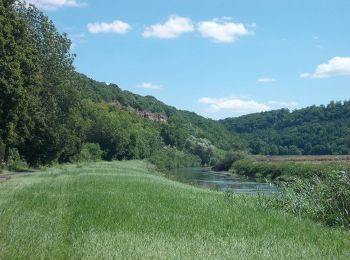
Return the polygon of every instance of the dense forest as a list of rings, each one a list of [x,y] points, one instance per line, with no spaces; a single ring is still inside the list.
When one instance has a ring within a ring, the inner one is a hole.
[[[32,5],[27,6],[21,1],[0,0],[0,162],[9,163],[15,160],[20,160],[34,166],[101,158],[107,160],[140,159],[149,158],[154,161],[163,162],[162,167],[168,168],[200,164],[207,165],[214,164],[224,156],[226,151],[242,149],[247,145],[237,135],[230,132],[219,122],[202,117],[190,112],[178,110],[165,104],[150,96],[143,97],[120,89],[117,85],[97,82],[75,71],[73,64],[75,55],[71,53],[71,43],[66,34],[60,34],[53,23],[42,12]]]
[[[329,155],[336,154],[341,155],[350,154],[350,101],[332,102],[326,106],[313,106],[291,112],[287,109],[278,110],[267,112],[252,114],[236,118],[230,118],[220,121],[231,131],[238,134],[249,143],[250,151],[254,154],[277,155]]]

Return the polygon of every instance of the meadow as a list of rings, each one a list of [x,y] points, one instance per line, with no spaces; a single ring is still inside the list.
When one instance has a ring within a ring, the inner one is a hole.
[[[225,259],[350,259],[350,233],[344,230],[327,228],[308,220],[295,217],[281,211],[261,207],[256,197],[229,195],[214,191],[201,189],[171,181],[159,175],[143,161],[127,161],[123,162],[103,162],[74,165],[63,165],[26,175],[14,176],[0,184],[0,259],[97,259],[127,259]]]

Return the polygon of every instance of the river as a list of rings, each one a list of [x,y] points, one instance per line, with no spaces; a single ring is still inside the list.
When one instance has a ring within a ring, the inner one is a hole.
[[[209,168],[188,168],[184,169],[179,169],[173,170],[167,173],[167,178],[183,183],[201,187],[206,188],[213,189],[221,191],[238,193],[242,194],[255,195],[259,193],[269,195],[278,191],[278,188],[274,185],[269,183],[258,181],[254,179],[247,178],[243,176],[233,176],[226,172],[217,172],[213,171]]]

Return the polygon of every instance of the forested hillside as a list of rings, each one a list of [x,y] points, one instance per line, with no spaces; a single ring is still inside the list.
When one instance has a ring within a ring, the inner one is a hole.
[[[237,133],[248,142],[251,152],[255,154],[276,155],[301,155],[299,154],[312,155],[341,154],[350,154],[350,101],[332,102],[326,106],[313,106],[291,112],[285,109],[261,113],[252,114],[236,118],[231,118],[220,121],[231,131]]]
[[[213,164],[224,156],[225,151],[244,148],[245,144],[238,136],[230,132],[221,124],[213,120],[207,119],[190,112],[178,110],[165,104],[150,96],[143,97],[121,89],[116,85],[97,82],[75,71],[73,64],[75,58],[70,49],[71,43],[66,34],[60,34],[53,23],[40,11],[32,5],[28,7],[19,1],[0,0],[0,161],[9,164],[15,160],[24,160],[30,165],[44,165],[56,162],[68,162],[101,157],[106,160],[156,158],[168,168],[201,164]],[[158,117],[163,120],[153,120]]]
[[[117,85],[95,81],[76,71],[73,65],[75,56],[71,51],[71,43],[66,34],[60,34],[51,20],[34,6],[27,6],[20,1],[0,0],[0,162],[7,164],[20,159],[31,165],[45,165],[57,162],[68,162],[101,158],[107,160],[138,159],[149,158],[152,162],[163,163],[162,167],[167,168],[196,165],[213,165],[227,156],[226,151],[246,150],[249,146],[250,151],[255,154],[285,155],[290,154],[350,154],[350,102],[333,102],[326,106],[314,106],[292,112],[285,109],[226,119],[219,122],[204,118],[194,113],[178,110],[159,101],[151,96],[142,96],[123,90]]]

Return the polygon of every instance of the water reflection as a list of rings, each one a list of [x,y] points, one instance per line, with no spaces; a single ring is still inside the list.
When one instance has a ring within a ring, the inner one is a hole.
[[[259,182],[254,179],[249,179],[244,177],[238,176],[232,176],[227,172],[217,172],[213,171],[209,168],[191,168],[187,169],[179,169],[173,170],[167,173],[167,178],[184,183],[202,187],[207,188],[223,191],[233,192],[237,193],[253,195],[259,193],[267,194],[271,194],[278,191],[277,187],[275,185],[268,183]]]

